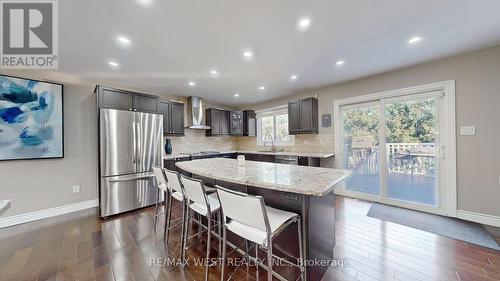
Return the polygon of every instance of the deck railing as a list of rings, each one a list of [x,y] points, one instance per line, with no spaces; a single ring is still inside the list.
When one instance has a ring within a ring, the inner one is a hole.
[[[388,172],[396,174],[406,174],[410,175],[435,176],[436,168],[436,147],[434,143],[387,143],[386,146]],[[363,153],[361,153],[356,149],[352,149],[351,154],[351,166],[354,174],[362,175],[379,174],[380,152],[379,147],[372,147],[370,148],[363,148]],[[365,151],[370,151],[370,153],[366,155]],[[359,158],[359,155],[362,155],[366,157]]]

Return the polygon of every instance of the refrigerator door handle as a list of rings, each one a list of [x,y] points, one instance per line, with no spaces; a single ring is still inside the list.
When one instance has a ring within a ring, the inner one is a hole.
[[[137,130],[136,123],[135,120],[132,127],[133,133],[133,138],[132,136],[133,142],[133,150],[132,154],[133,160],[133,164],[137,164]]]
[[[135,180],[139,180],[146,179],[154,177],[154,174],[148,174],[144,175],[140,175],[126,176],[114,177],[107,180],[109,182],[119,182]]]
[[[137,134],[136,132],[137,140],[136,156],[138,167],[138,171],[142,171],[140,168],[142,156],[142,134],[140,121],[136,123],[137,129]]]

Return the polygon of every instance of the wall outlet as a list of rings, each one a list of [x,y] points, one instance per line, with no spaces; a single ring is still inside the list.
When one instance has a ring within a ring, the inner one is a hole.
[[[80,185],[76,185],[72,187],[72,193],[80,193],[81,186]]]

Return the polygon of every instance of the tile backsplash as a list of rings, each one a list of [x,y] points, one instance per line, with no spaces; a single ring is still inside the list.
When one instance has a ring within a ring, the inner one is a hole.
[[[294,145],[290,146],[278,146],[279,148],[283,148],[284,151],[303,152],[332,152],[335,150],[334,143],[334,138],[333,134],[312,134],[308,135],[295,135]],[[265,147],[258,146],[255,137],[238,137],[237,146],[237,150],[263,150]]]
[[[217,136],[205,137],[205,130],[199,130],[185,128],[185,136],[165,136],[164,139],[170,139],[172,144],[172,153],[186,153],[204,151],[231,151],[237,149],[237,138],[229,136]]]
[[[189,153],[203,151],[222,151],[245,150],[253,150],[257,151],[267,149],[262,146],[258,146],[255,137],[243,137],[217,136],[205,137],[205,130],[199,130],[189,129],[185,128],[185,136],[165,136],[164,139],[170,139],[173,147],[173,153]],[[334,152],[334,136],[329,134],[313,134],[311,135],[295,135],[294,146],[284,146],[278,148],[283,148],[284,151],[305,152]]]

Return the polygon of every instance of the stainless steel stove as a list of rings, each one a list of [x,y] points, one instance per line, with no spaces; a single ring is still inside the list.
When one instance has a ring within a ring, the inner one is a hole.
[[[220,153],[216,151],[203,151],[201,152],[190,153],[192,161],[193,160],[198,159],[210,158],[214,158],[218,157]]]

